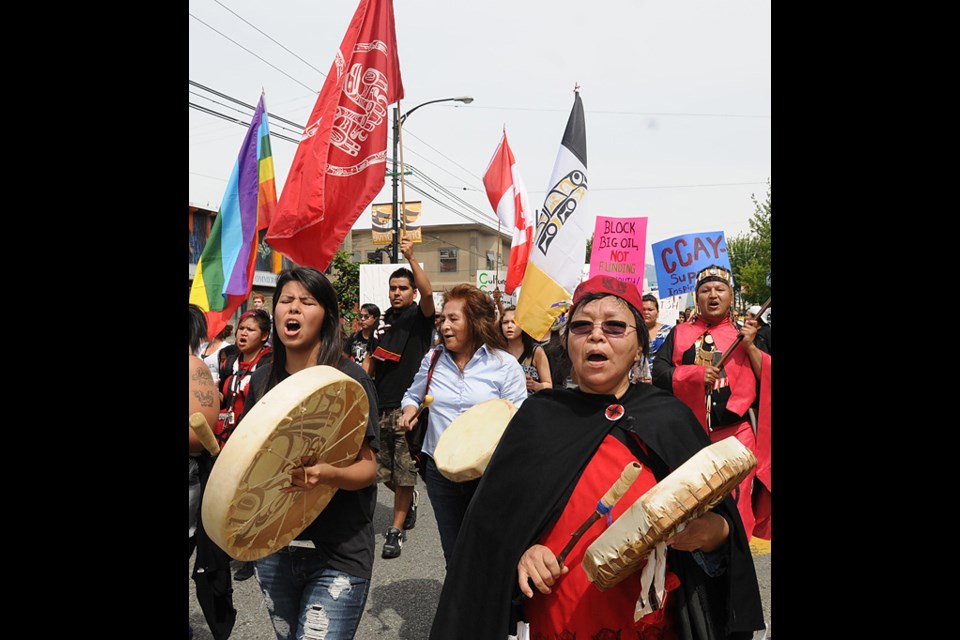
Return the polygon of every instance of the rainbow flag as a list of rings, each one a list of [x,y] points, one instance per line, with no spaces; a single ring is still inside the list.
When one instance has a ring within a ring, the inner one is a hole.
[[[209,337],[217,336],[240,305],[251,294],[259,240],[259,231],[267,228],[277,205],[273,163],[269,135],[265,98],[262,94],[249,128],[245,137],[219,210],[197,265],[189,301],[197,305],[206,312]]]

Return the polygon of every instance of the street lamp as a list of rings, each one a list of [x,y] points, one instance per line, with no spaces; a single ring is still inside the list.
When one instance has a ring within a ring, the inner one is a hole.
[[[398,114],[398,106],[393,108],[393,166],[392,179],[392,221],[393,225],[392,244],[392,263],[399,263],[399,242],[398,238],[399,230],[398,199],[398,177],[399,131],[408,116],[421,107],[435,103],[453,101],[469,104],[473,102],[473,98],[469,96],[461,96],[428,101],[415,106],[404,113],[402,117]]]

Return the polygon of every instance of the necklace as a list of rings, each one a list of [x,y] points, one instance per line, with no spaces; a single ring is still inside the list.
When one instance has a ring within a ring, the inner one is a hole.
[[[216,352],[216,347],[213,352],[214,353],[210,353],[209,350],[213,343],[208,343],[207,347],[204,350],[203,355],[202,353],[203,358],[206,358]],[[219,347],[219,344],[217,344],[217,347]]]
[[[248,360],[244,359],[244,363],[250,363],[249,367],[240,368],[242,355],[235,360],[233,364],[233,374],[230,380],[230,395],[228,407],[232,407],[239,391],[244,378],[251,375],[256,366],[257,361],[257,357],[264,350],[262,345],[254,355]]]

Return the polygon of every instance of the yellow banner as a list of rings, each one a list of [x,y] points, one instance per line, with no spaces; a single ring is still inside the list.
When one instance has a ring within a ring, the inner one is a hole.
[[[372,237],[374,245],[392,245],[393,233],[393,203],[372,204]],[[419,220],[422,208],[422,202],[414,202],[398,203],[399,207],[402,203],[406,222],[406,234],[416,243],[422,243],[422,234]]]

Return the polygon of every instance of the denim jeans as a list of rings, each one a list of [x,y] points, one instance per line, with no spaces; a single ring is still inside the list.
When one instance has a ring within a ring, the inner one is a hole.
[[[479,483],[479,479],[461,483],[453,482],[444,477],[437,468],[433,458],[425,455],[426,463],[425,479],[429,498],[432,506],[437,524],[445,561],[448,566],[452,555],[458,534],[466,511]]]
[[[255,574],[265,597],[270,617],[278,640],[311,640],[323,638],[327,640],[349,640],[354,638],[368,595],[369,581],[328,567],[323,554],[314,549],[291,547],[285,547],[255,563]]]

